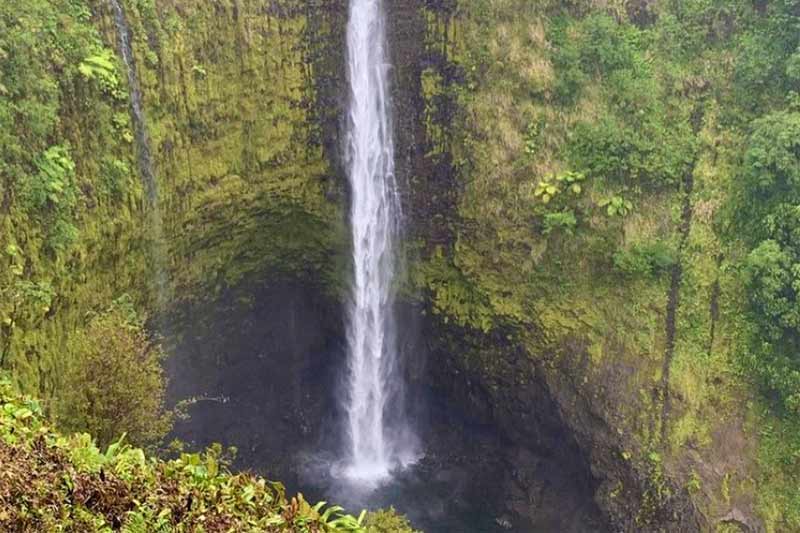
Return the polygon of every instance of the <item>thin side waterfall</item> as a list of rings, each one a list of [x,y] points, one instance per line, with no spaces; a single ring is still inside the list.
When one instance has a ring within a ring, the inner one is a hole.
[[[351,0],[347,36],[350,93],[347,150],[348,173],[352,191],[351,217],[354,271],[348,328],[348,371],[346,409],[350,450],[346,470],[347,478],[368,482],[388,477],[392,469],[404,462],[409,454],[403,448],[402,428],[389,426],[403,425],[402,414],[396,411],[400,403],[396,392],[402,379],[397,370],[393,283],[396,262],[395,245],[399,232],[401,212],[395,176],[393,140],[388,79],[390,68],[387,60],[385,22],[381,0]]]
[[[166,245],[163,234],[163,225],[158,196],[158,189],[151,152],[141,92],[132,45],[130,29],[120,0],[109,0],[113,10],[121,57],[126,67],[130,97],[130,107],[136,143],[138,167],[147,197],[148,206],[150,237],[152,241],[151,250],[156,287],[156,295],[159,309],[163,309],[167,299],[168,288],[166,262]]]

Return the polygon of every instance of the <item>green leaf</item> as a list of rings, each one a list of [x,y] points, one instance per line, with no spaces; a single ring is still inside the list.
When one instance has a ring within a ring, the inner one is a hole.
[[[31,418],[33,415],[32,411],[28,409],[23,407],[24,408],[19,408],[15,410],[13,414],[14,418],[21,420],[25,420]]]
[[[123,435],[115,442],[109,445],[105,454],[106,459],[113,459],[125,450],[123,442],[126,438],[126,434],[124,432]]]
[[[265,525],[268,526],[280,526],[284,525],[286,521],[285,520],[281,515],[273,515],[266,521]]]
[[[88,79],[92,79],[94,75],[93,70],[90,65],[86,64],[83,64],[79,65],[78,70],[79,71],[81,75]]]
[[[251,503],[255,496],[255,488],[251,485],[247,485],[244,489],[242,495],[242,500],[246,503]]]

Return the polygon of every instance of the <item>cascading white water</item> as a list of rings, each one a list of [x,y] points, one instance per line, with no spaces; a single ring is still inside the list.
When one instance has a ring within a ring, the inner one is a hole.
[[[127,72],[132,118],[137,144],[139,166],[149,202],[157,205],[157,187],[148,137],[141,93],[132,46],[130,31],[122,5],[119,0],[110,0],[114,15],[115,24],[117,28],[120,51]]]
[[[385,478],[401,460],[399,448],[392,441],[394,433],[387,426],[389,403],[396,401],[392,393],[400,377],[395,375],[397,351],[394,329],[393,303],[394,247],[399,228],[400,206],[394,173],[394,149],[390,118],[389,71],[386,49],[385,21],[381,0],[351,0],[347,33],[348,57],[348,73],[350,89],[348,145],[347,162],[352,191],[351,218],[353,245],[354,275],[348,325],[348,386],[346,406],[350,447],[350,456],[346,471],[348,477],[368,482]]]
[[[122,4],[119,0],[110,0],[118,35],[120,53],[127,72],[130,101],[131,116],[135,134],[139,169],[148,201],[148,227],[152,241],[151,250],[153,265],[156,297],[159,311],[165,309],[168,299],[167,258],[166,243],[163,233],[163,224],[158,194],[158,188],[150,146],[141,90],[132,45],[131,33]]]

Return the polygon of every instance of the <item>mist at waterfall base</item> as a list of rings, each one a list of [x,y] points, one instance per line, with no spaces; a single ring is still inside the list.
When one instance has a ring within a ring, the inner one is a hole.
[[[341,464],[350,446],[340,428],[347,424],[346,410],[336,392],[346,376],[347,346],[345,320],[340,301],[318,288],[304,283],[249,283],[215,301],[191,303],[173,321],[177,326],[167,366],[171,406],[188,398],[203,398],[189,407],[189,418],[180,417],[167,441],[177,438],[186,444],[188,450],[201,451],[216,442],[237,448],[234,471],[250,471],[284,483],[288,494],[304,493],[308,501],[325,501],[346,507],[353,514],[392,506],[410,518],[416,529],[426,533],[579,532],[609,530],[594,526],[593,486],[585,466],[574,456],[554,456],[551,447],[539,450],[531,443],[512,442],[484,405],[471,403],[468,398],[482,398],[479,385],[471,397],[464,394],[470,377],[448,366],[440,347],[441,332],[420,307],[400,301],[394,316],[403,335],[398,338],[399,356],[406,383],[406,410],[422,445],[420,459],[369,490],[334,475],[332,465]],[[562,449],[568,449],[569,436],[567,432],[548,435]],[[530,402],[532,411],[548,411],[548,403]],[[529,523],[519,513],[535,512],[535,522]],[[243,300],[244,294],[253,297],[249,304]]]

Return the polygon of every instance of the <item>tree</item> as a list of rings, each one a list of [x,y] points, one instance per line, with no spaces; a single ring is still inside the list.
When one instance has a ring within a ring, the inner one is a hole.
[[[161,364],[164,354],[160,346],[150,340],[140,319],[127,299],[120,299],[104,312],[92,318],[86,328],[75,333],[69,343],[68,364],[64,388],[66,397],[60,404],[65,406],[58,419],[65,429],[75,431],[87,431],[96,436],[101,446],[111,443],[123,433],[127,433],[129,441],[138,445],[153,444],[165,435],[171,427],[171,414],[163,409],[166,381]]]
[[[745,159],[740,215],[745,240],[751,245],[744,267],[750,314],[756,329],[749,350],[749,362],[751,369],[767,388],[777,393],[783,407],[794,412],[800,412],[800,357],[797,352],[800,345],[800,112],[780,111],[766,116],[755,122]]]

